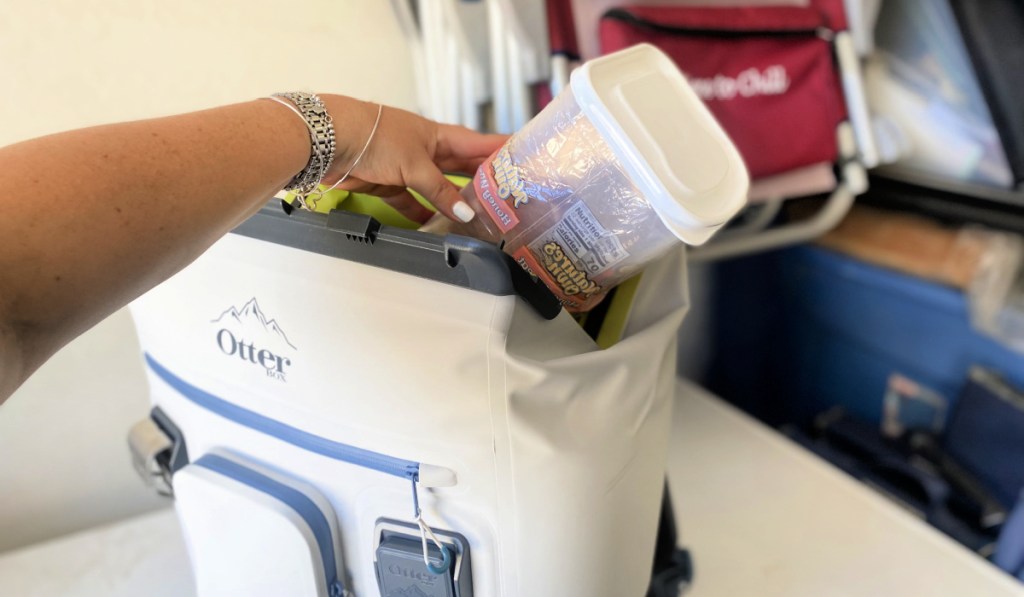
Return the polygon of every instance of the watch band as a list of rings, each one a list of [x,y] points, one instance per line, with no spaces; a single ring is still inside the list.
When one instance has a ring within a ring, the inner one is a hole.
[[[296,193],[300,199],[300,204],[304,202],[304,196],[316,189],[332,164],[336,147],[335,133],[332,120],[322,100],[315,94],[304,92],[273,93],[273,96],[285,99],[294,104],[309,129],[311,144],[310,159],[304,168],[285,186],[285,190]]]

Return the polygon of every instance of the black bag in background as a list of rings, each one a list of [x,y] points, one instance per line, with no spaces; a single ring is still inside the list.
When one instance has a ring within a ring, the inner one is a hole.
[[[977,78],[988,105],[1017,187],[1024,185],[1024,3],[1019,0],[949,0],[958,23]]]
[[[969,380],[960,395],[947,426],[942,442],[946,452],[981,481],[1007,509],[1012,508],[1024,487],[1024,393],[1010,386],[994,373],[979,367],[970,370]]]

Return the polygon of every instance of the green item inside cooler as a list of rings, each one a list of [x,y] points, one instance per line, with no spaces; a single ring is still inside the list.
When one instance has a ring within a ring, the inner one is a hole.
[[[638,274],[622,283],[613,290],[613,295],[605,300],[611,301],[595,341],[602,350],[610,347],[617,343],[622,337],[642,274]]]
[[[365,215],[369,215],[384,225],[392,226],[415,230],[420,225],[405,217],[377,196],[338,189],[323,192],[321,197],[315,201],[315,212],[326,214],[335,209],[341,209]],[[471,178],[457,175],[445,175],[448,179],[460,188],[468,184]],[[419,194],[410,189],[410,193],[423,205],[432,211],[436,211],[430,203]],[[295,193],[289,193],[284,199],[289,203],[294,203]],[[321,185],[320,190],[327,189],[326,185]]]
[[[373,217],[384,225],[414,230],[420,225],[406,218],[377,196],[337,189],[325,192],[315,203],[315,211],[326,214],[335,209],[341,209]],[[596,333],[591,334],[599,348],[603,350],[612,346],[621,339],[641,276],[637,275],[616,287],[605,300],[608,304],[607,309],[602,309],[601,319]],[[470,182],[471,178],[457,175],[445,175],[448,179],[461,188]],[[576,321],[586,329],[590,329],[586,322],[596,314],[592,311],[578,316]],[[437,211],[420,195],[410,190],[411,194],[422,204],[433,211]],[[292,192],[285,197],[286,202],[294,203],[295,196]]]

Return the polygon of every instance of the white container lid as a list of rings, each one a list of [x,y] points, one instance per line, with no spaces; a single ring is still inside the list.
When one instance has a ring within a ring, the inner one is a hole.
[[[701,245],[746,204],[749,179],[742,159],[735,147],[668,56],[650,44],[640,44],[588,62],[573,72],[570,81],[572,92],[583,112],[614,151],[626,171],[672,233],[688,244]]]

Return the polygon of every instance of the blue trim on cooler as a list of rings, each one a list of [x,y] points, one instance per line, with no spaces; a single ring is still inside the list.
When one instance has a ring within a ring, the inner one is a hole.
[[[318,545],[323,564],[328,596],[342,593],[344,587],[338,574],[334,540],[330,525],[325,515],[312,499],[300,491],[239,463],[215,454],[206,454],[193,463],[248,486],[279,500],[299,514],[310,528]]]
[[[155,374],[174,389],[195,404],[236,423],[276,438],[303,449],[334,459],[414,481],[418,480],[420,463],[389,456],[327,439],[288,425],[234,404],[191,385],[166,369],[149,354],[145,353],[145,360]]]

